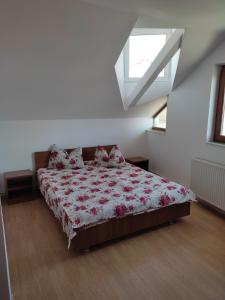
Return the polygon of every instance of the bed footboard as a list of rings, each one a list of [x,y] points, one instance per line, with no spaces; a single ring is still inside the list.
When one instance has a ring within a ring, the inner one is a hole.
[[[72,247],[76,250],[83,250],[110,240],[129,235],[130,234],[159,225],[176,220],[177,219],[185,216],[190,215],[190,202],[186,202],[184,203],[171,205],[157,210],[136,215],[127,216],[123,218],[117,219],[113,219],[107,222],[85,229],[81,229],[77,234],[72,241]]]

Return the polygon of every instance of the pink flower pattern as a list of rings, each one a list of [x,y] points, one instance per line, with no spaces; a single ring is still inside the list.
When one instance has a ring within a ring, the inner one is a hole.
[[[51,151],[48,166],[49,167],[47,168],[60,170],[65,169],[76,169],[83,168],[84,164],[82,156],[82,148],[76,148],[68,154],[66,150],[60,149],[55,145],[51,145]]]
[[[96,165],[104,167],[110,167],[108,168],[115,167],[113,168],[123,167],[125,164],[125,159],[123,155],[119,149],[118,146],[113,146],[113,147],[108,155],[107,151],[102,146],[98,146],[95,153],[95,161]]]
[[[64,230],[70,240],[76,235],[76,231],[85,226],[88,226],[114,218],[123,217],[130,214],[134,214],[157,209],[169,205],[194,200],[194,195],[190,189],[151,173],[145,171],[133,165],[126,163],[120,169],[116,168],[97,167],[93,161],[84,164],[84,167],[75,171],[71,169],[54,170],[48,169],[38,169],[38,176],[41,191],[49,207],[62,224]]]

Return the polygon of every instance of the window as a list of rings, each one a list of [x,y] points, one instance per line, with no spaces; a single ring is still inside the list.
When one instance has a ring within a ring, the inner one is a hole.
[[[154,115],[153,116],[153,128],[151,129],[156,130],[165,131],[166,129],[167,112],[167,104],[166,104]]]
[[[222,142],[225,143],[225,65],[221,67],[221,68],[219,80],[218,94],[216,110],[215,119],[215,124],[214,141],[218,142]]]
[[[137,80],[142,77],[145,73],[165,44],[168,38],[170,31],[161,29],[135,29],[130,36],[128,40],[127,44],[125,48],[125,76],[127,81],[133,81]],[[168,79],[169,73],[169,66],[162,70],[158,77],[158,80]]]

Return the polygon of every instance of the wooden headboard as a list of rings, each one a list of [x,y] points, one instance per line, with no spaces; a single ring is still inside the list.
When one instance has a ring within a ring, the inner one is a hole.
[[[40,168],[45,168],[49,165],[48,164],[50,153],[52,151],[41,151],[39,152],[35,152],[34,155],[35,171],[39,169]],[[89,161],[94,159],[94,156],[97,146],[93,147],[82,147],[83,159],[85,161]],[[103,146],[106,150],[109,153],[114,145],[105,145],[107,146]],[[66,149],[66,150],[69,154],[74,148],[72,149]]]

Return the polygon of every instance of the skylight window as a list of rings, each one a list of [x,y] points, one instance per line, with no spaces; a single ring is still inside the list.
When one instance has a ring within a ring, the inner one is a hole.
[[[141,78],[155,59],[165,44],[168,38],[169,32],[168,30],[158,29],[135,29],[130,36],[128,40],[127,45],[125,49],[125,75],[127,80],[137,80]],[[160,80],[168,78],[169,66],[162,70],[158,77],[159,81]]]
[[[146,35],[130,36],[129,41],[129,78],[141,78],[154,60],[164,45],[166,40],[166,36],[165,34],[161,34],[159,35]],[[163,77],[165,72],[164,73],[164,69],[158,76]]]

